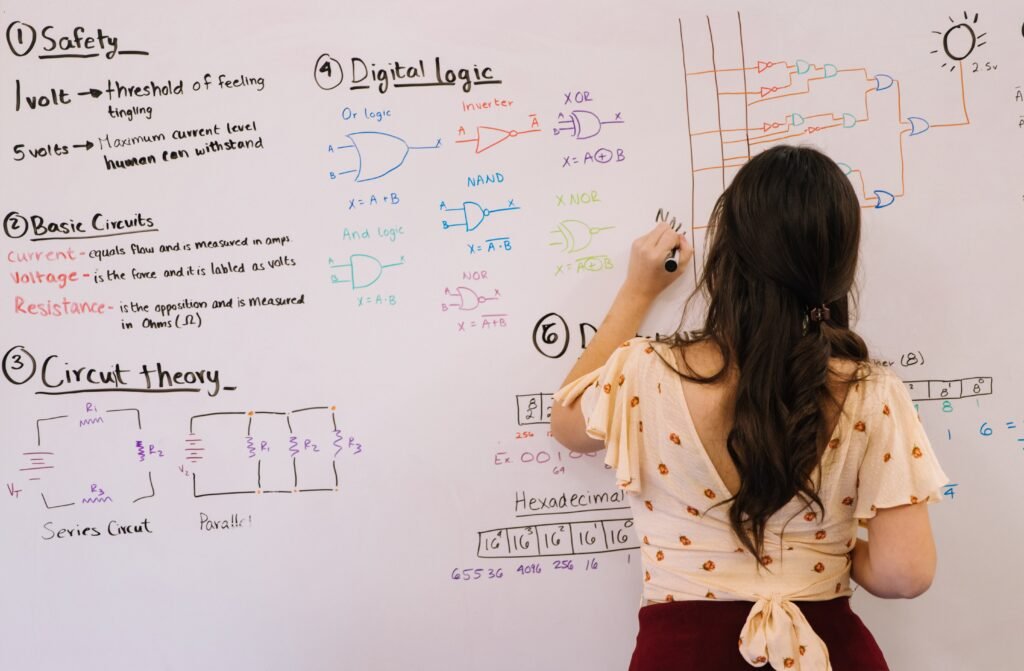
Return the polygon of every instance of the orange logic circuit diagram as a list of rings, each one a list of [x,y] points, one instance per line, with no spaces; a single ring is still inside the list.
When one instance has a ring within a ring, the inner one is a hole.
[[[745,53],[742,16],[738,12],[734,20],[714,22],[709,15],[698,21],[678,21],[691,171],[691,228],[694,242],[702,238],[714,201],[745,161],[779,142],[820,141],[852,181],[864,208],[888,208],[907,193],[905,153],[922,138],[936,129],[970,125],[962,61],[983,43],[973,27],[979,17],[952,23],[945,32],[937,31],[949,67],[958,75],[952,85],[958,88],[958,108],[942,111],[953,118],[936,118],[933,110],[906,110],[900,79],[890,72],[873,72],[865,67],[810,62],[802,59],[772,59]]]

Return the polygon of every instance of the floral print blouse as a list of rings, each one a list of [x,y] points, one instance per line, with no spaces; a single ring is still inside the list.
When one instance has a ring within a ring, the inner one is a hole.
[[[872,367],[866,379],[851,388],[817,474],[825,515],[796,498],[770,518],[765,537],[765,554],[760,568],[736,537],[728,520],[728,504],[715,506],[730,495],[701,444],[686,404],[680,375],[665,362],[674,360],[668,344],[637,338],[622,344],[602,367],[565,386],[555,397],[564,404],[581,397],[588,435],[606,441],[606,464],[613,468],[619,487],[627,491],[641,543],[644,600],[651,602],[702,599],[745,600],[755,602],[739,637],[740,653],[755,667],[770,663],[774,669],[830,669],[827,650],[793,600],[825,600],[850,595],[851,552],[859,520],[873,518],[878,508],[939,501],[947,478],[940,467],[902,381],[886,368]]]

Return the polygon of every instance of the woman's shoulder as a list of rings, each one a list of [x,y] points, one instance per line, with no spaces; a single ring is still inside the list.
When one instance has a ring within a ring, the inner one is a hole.
[[[908,388],[899,375],[889,367],[872,361],[858,362],[845,361],[846,369],[841,373],[850,373],[854,376],[849,379],[846,400],[843,404],[844,413],[851,413],[860,417],[877,409],[887,414],[893,413],[908,414],[907,407],[911,408],[910,414],[917,415],[912,408]],[[834,395],[838,400],[843,397],[839,391],[833,391]],[[837,382],[834,390],[838,390],[844,383]]]
[[[659,355],[653,360],[661,360],[676,372],[693,378],[711,378],[717,376],[726,364],[726,358],[719,344],[710,339],[657,338],[637,337],[623,343],[620,347],[631,351],[622,353],[638,357],[642,353]],[[870,360],[860,361],[834,357],[829,360],[830,382],[835,392],[844,391],[848,387],[862,395],[882,393],[894,386],[902,385],[903,381],[890,367]],[[724,384],[736,383],[736,371],[732,370],[717,381]],[[735,369],[735,362],[730,365]]]
[[[634,374],[641,373],[646,363],[647,356],[655,352],[655,343],[651,339],[637,336],[621,343],[608,355],[607,360],[596,373],[602,379],[608,376],[621,376],[628,371]]]
[[[648,346],[660,355],[661,359],[678,373],[697,378],[710,378],[719,374],[725,364],[725,358],[719,345],[710,339],[702,339],[688,340],[678,337],[670,339],[660,339],[648,340]]]
[[[864,386],[867,391],[877,393],[895,386],[903,386],[903,380],[891,367],[874,361],[857,362],[851,369],[857,384]],[[844,362],[848,364],[853,364],[856,362]]]

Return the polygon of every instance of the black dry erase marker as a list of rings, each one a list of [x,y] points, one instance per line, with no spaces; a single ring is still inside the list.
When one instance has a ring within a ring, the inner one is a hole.
[[[656,218],[656,223],[667,222],[671,229],[677,233],[679,232],[679,225],[674,217],[671,217],[668,211],[659,208]],[[678,268],[679,247],[677,244],[664,262],[665,271],[669,272],[675,272]]]

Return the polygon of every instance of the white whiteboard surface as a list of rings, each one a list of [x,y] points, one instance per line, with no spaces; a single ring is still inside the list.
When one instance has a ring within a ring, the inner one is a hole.
[[[873,352],[907,380],[951,485],[945,501],[932,509],[940,566],[933,589],[914,601],[883,601],[858,592],[853,601],[895,669],[1014,669],[1024,530],[1017,488],[1024,466],[1024,361],[1019,352],[1024,150],[1024,11],[1007,3],[677,3],[316,3],[312,2],[38,3],[7,0],[0,10],[5,37],[0,52],[0,211],[3,216],[2,394],[0,669],[623,669],[632,651],[641,578],[628,513],[598,457],[571,457],[548,437],[544,409],[624,275],[628,245],[664,206],[683,219],[700,251],[709,205],[743,160],[779,140],[814,143],[847,167],[865,207],[860,323]],[[672,331],[693,272],[660,301],[643,333]]]

